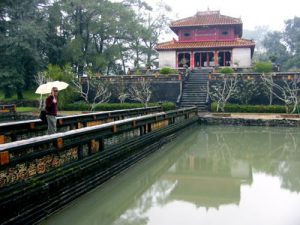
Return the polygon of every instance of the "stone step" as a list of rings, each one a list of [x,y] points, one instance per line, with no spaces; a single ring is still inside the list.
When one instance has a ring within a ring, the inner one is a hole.
[[[195,100],[193,99],[200,100],[206,100],[206,96],[182,96],[182,100]]]
[[[189,76],[188,80],[185,81],[183,87],[182,97],[180,102],[180,106],[182,107],[195,106],[197,107],[199,111],[208,111],[208,107],[206,103],[207,97],[207,91],[208,75],[211,71],[210,69],[204,70],[198,69],[194,69],[196,70],[192,70]]]
[[[207,93],[205,92],[206,93],[202,92],[183,92],[182,96],[207,96]]]
[[[191,96],[189,95],[196,96],[206,96],[206,94],[207,96],[206,91],[186,91],[182,93],[182,95],[186,95]],[[203,93],[204,92],[206,93]]]
[[[183,92],[182,96],[207,96],[207,93],[205,92]]]
[[[188,101],[190,102],[186,101],[184,101],[180,104],[189,105],[206,105],[206,102],[196,102]]]

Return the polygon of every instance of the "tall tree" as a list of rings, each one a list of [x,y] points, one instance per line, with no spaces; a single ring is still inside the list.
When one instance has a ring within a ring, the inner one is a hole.
[[[0,19],[1,24],[0,61],[0,79],[6,82],[1,82],[0,86],[4,89],[6,97],[9,97],[13,91],[17,92],[19,98],[22,98],[22,90],[31,87],[34,83],[33,77],[41,67],[45,66],[45,52],[43,51],[45,42],[45,24],[43,20],[45,16],[46,1],[42,0],[6,0],[1,3]]]
[[[270,60],[274,63],[278,64],[283,65],[285,64],[289,56],[287,47],[283,40],[283,33],[277,31],[273,31],[268,33],[263,41],[263,45],[265,46],[267,52],[266,53],[267,56],[269,60]]]
[[[68,32],[65,28],[64,30],[63,21],[63,12],[59,3],[60,2],[56,2],[52,4],[54,5],[50,5],[48,9],[48,21],[47,19],[48,24],[47,31],[46,36],[47,34],[47,40],[46,53],[50,64],[64,66],[67,62],[63,53],[66,46],[68,37],[69,37]]]
[[[155,60],[157,60],[158,56],[157,52],[154,49],[158,42],[161,35],[166,32],[170,18],[167,16],[171,9],[170,7],[161,1],[162,2],[159,2],[156,8],[155,7],[152,13],[148,12],[148,14],[145,20],[144,26],[144,30],[142,34],[142,39],[146,48],[145,47],[146,60],[146,64],[147,66],[151,66],[153,65]]]
[[[285,41],[288,47],[289,53],[290,51],[290,56],[286,64],[286,67],[291,68],[295,68],[300,69],[300,17],[294,17],[294,19],[287,20],[285,23],[284,41]]]
[[[266,36],[263,42],[265,48],[266,48],[269,59],[274,62],[282,65],[284,70],[288,70],[293,68],[299,70],[300,68],[300,62],[299,64],[300,58],[300,17],[294,17],[294,19],[287,20],[285,23],[285,28],[283,32],[273,31],[275,32],[269,32]]]

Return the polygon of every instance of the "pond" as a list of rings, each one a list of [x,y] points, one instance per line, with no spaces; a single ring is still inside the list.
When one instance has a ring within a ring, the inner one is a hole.
[[[251,225],[255,224],[276,225],[300,225],[300,128],[244,127],[202,126],[193,126],[185,131],[172,142],[139,163],[99,187],[79,198],[57,213],[44,220],[40,224],[54,224],[133,225],[197,225],[201,224],[218,225]]]

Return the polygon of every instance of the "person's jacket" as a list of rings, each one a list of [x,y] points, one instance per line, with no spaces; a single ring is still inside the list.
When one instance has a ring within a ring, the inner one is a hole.
[[[56,103],[53,102],[53,98],[55,98],[51,95],[47,97],[46,101],[46,105],[45,110],[46,110],[46,114],[49,115],[57,116],[57,110],[58,112],[57,104],[57,100]]]

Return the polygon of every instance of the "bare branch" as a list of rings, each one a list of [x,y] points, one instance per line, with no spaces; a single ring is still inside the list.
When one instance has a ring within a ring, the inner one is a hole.
[[[143,104],[146,108],[150,99],[152,94],[150,80],[143,78],[140,81],[132,85],[129,90],[130,99],[137,101]]]
[[[222,81],[219,82],[214,85],[211,86],[211,90],[207,90],[208,92],[209,97],[214,101],[217,102],[217,111],[219,111],[219,107],[223,113],[225,109],[225,106],[230,97],[235,93],[237,84],[237,76],[235,75],[223,75],[223,77]]]
[[[280,100],[284,102],[287,114],[289,111],[289,106],[292,106],[293,108],[291,112],[291,114],[295,112],[297,108],[299,103],[298,94],[300,89],[298,87],[299,82],[300,84],[300,79],[298,75],[295,75],[291,78],[282,80],[283,85],[279,85],[279,84],[274,82],[273,79],[272,74],[267,75],[262,73],[261,78],[262,80],[265,84],[269,90],[275,96]]]

